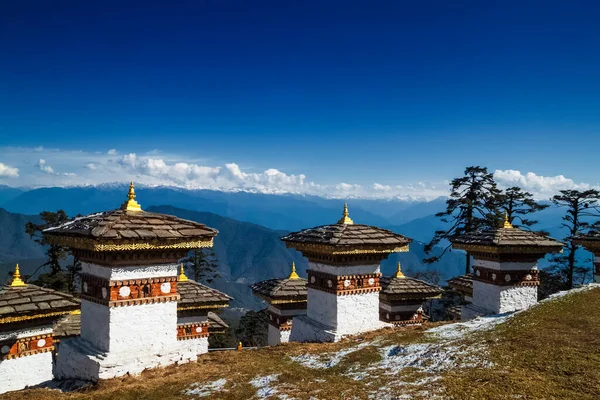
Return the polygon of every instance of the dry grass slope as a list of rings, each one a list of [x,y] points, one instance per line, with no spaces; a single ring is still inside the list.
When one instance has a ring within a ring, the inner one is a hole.
[[[106,381],[80,392],[62,393],[45,389],[29,390],[5,395],[0,398],[25,400],[100,399],[136,400],[141,399],[249,399],[253,398],[338,399],[398,398],[407,399],[596,399],[600,397],[600,287],[544,303],[486,331],[474,331],[447,344],[443,342],[436,348],[436,337],[425,333],[426,327],[417,327],[400,330],[384,330],[334,344],[292,344],[252,351],[210,353],[202,357],[198,363],[144,372],[141,377],[128,377]],[[397,362],[382,350],[391,348],[408,354],[415,349],[424,349],[424,354],[437,358],[438,368],[430,368],[429,364],[386,364],[386,359]],[[198,397],[204,386],[222,382],[215,390],[205,391],[206,397]],[[273,383],[257,384],[256,377]],[[329,368],[322,368],[300,360],[307,360]],[[194,388],[199,389],[191,396],[185,393]],[[472,362],[483,357],[484,365]],[[448,357],[440,362],[440,353]]]

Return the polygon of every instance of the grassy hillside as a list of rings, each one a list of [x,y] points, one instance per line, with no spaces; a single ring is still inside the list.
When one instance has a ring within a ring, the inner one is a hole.
[[[400,329],[388,329],[349,339],[336,344],[291,344],[258,350],[219,352],[203,355],[197,363],[144,372],[141,377],[127,377],[102,382],[77,392],[61,394],[47,389],[37,389],[0,396],[1,399],[56,400],[68,399],[123,400],[146,399],[151,400],[208,398],[213,399],[246,399],[255,398],[288,399],[399,399],[573,399],[590,400],[600,398],[600,324],[600,287],[596,287],[546,301],[531,309],[511,317],[495,317],[477,320],[467,323]]]

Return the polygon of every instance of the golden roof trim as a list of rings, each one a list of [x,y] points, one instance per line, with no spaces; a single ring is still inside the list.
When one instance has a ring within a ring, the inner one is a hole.
[[[301,303],[306,303],[307,301],[307,299],[305,298],[303,299],[298,300],[292,299],[283,299],[279,300],[275,299],[268,301],[269,303],[274,305],[281,304]],[[301,296],[300,294],[299,297]],[[302,296],[305,297],[307,296]]]
[[[285,241],[287,248],[294,248],[299,251],[306,250],[313,251],[316,253],[332,255],[349,255],[372,254],[382,254],[404,252],[409,252],[409,244],[407,244],[390,248],[376,249],[364,249],[342,250],[338,248],[342,246],[327,245],[311,243],[293,242],[289,242]],[[386,246],[383,243],[381,247]],[[373,245],[373,247],[378,246],[380,245]]]
[[[551,253],[552,247],[561,248],[560,253],[562,253],[562,245],[509,245],[498,245],[494,246],[486,245],[473,244],[453,243],[452,245],[453,249],[464,250],[464,251],[480,253],[499,254],[544,254]]]
[[[64,246],[82,250],[88,250],[98,252],[127,251],[150,250],[187,249],[208,248],[213,246],[214,242],[214,237],[209,240],[167,240],[163,241],[159,240],[155,240],[140,242],[134,242],[122,240],[107,240],[99,241],[85,237],[63,236],[48,235],[47,238],[49,244]]]
[[[178,306],[177,309],[178,311],[182,311],[200,309],[224,308],[226,308],[230,305],[226,304],[210,304],[193,306],[181,307]]]
[[[18,322],[44,318],[69,314],[72,312],[70,311],[57,311],[59,312],[54,312],[42,314],[28,315],[9,317],[0,318],[0,324]]]

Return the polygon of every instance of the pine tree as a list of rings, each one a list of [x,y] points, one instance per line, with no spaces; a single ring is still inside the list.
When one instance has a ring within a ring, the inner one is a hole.
[[[498,213],[496,209],[500,192],[493,178],[493,174],[488,172],[486,167],[470,166],[465,169],[463,177],[453,179],[450,184],[451,188],[451,193],[446,203],[446,210],[436,214],[443,222],[451,224],[448,229],[436,231],[433,238],[425,247],[426,254],[430,254],[434,248],[443,240],[474,231],[485,227],[494,226],[498,223]],[[440,254],[423,259],[427,263],[432,263],[440,259],[452,245],[448,244]],[[465,273],[470,274],[470,256],[467,252]]]
[[[66,258],[68,254],[67,249],[61,246],[48,244],[42,233],[44,229],[60,225],[70,220],[64,210],[59,210],[56,212],[44,211],[39,214],[43,222],[42,224],[35,224],[31,222],[26,223],[25,228],[26,233],[37,243],[46,248],[47,261],[39,267],[31,276],[44,267],[51,267],[47,275],[52,282],[56,281],[62,272],[60,262]],[[63,285],[53,283],[52,286],[54,287]]]
[[[200,282],[212,283],[216,279],[220,277],[218,273],[218,260],[215,253],[212,249],[196,249],[189,252],[188,256],[181,261],[184,263],[184,268],[193,276],[195,281]]]
[[[242,316],[236,329],[235,330],[235,335],[239,341],[243,343],[244,347],[262,347],[267,345],[267,340],[268,324],[265,318],[261,316],[259,312],[253,311],[249,311],[243,316]]]
[[[529,228],[537,223],[539,221],[525,218],[526,216],[545,209],[550,206],[547,204],[541,204],[535,201],[532,194],[523,190],[519,187],[511,187],[502,192],[498,198],[499,202],[498,208],[501,212],[502,216],[506,215],[509,221],[513,226],[523,228]]]
[[[566,214],[563,218],[563,222],[560,226],[567,229],[569,233],[565,239],[567,242],[567,253],[553,257],[553,267],[556,273],[565,276],[566,288],[573,288],[575,274],[587,273],[585,267],[581,267],[576,264],[576,252],[578,247],[573,241],[574,237],[585,232],[591,228],[589,217],[600,217],[600,192],[593,189],[583,191],[577,190],[561,190],[559,195],[555,195],[552,199],[553,203],[560,207],[566,207]]]

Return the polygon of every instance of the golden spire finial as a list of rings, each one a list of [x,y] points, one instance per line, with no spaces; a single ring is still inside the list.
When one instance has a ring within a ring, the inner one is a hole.
[[[13,280],[11,284],[9,285],[12,287],[22,287],[27,286],[26,284],[21,278],[20,272],[18,263],[16,266],[13,276]]]
[[[293,280],[300,279],[300,278],[296,271],[295,263],[293,261],[292,264],[292,270],[290,275],[289,275],[288,279]]]
[[[505,212],[504,219],[503,228],[513,228],[513,226],[510,221],[508,217],[508,214],[506,210]]]
[[[344,203],[343,215],[341,219],[338,222],[338,224],[352,224],[354,223],[352,219],[349,216],[348,208],[347,203]]]
[[[399,261],[397,265],[397,270],[394,276],[394,277],[399,278],[405,278],[405,276],[402,271],[401,268],[401,264]]]
[[[135,200],[136,195],[135,194],[134,185],[133,181],[131,181],[128,194],[128,200],[124,203],[123,204],[121,208],[124,210],[129,211],[142,211],[140,204]]]
[[[180,269],[178,279],[179,282],[184,282],[189,281],[188,277],[185,275],[184,266],[182,262],[180,265]]]

